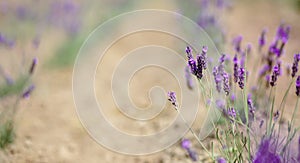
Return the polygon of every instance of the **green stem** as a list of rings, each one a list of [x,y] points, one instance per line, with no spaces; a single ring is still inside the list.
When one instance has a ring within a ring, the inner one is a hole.
[[[291,126],[293,126],[294,122],[295,115],[296,115],[299,108],[298,107],[299,99],[300,97],[298,97],[296,103],[293,113],[291,121]]]
[[[268,124],[269,128],[271,130],[272,126],[271,128],[273,117],[274,106],[275,100],[276,90],[276,86],[274,89],[274,95],[272,96],[274,96],[272,100],[271,111],[269,115],[269,126]],[[271,131],[270,131],[269,132],[270,136],[271,135]]]
[[[175,109],[178,113],[180,117],[183,121],[184,123],[188,128],[190,132],[191,132],[198,142],[206,152],[210,155],[213,160],[215,160],[213,156],[204,145],[198,137],[195,132],[188,124],[182,115],[177,107],[175,107]]]

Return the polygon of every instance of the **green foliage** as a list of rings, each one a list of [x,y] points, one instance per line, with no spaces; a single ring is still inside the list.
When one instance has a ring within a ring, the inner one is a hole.
[[[80,48],[84,41],[85,40],[81,37],[75,37],[77,38],[73,38],[67,41],[59,47],[54,56],[49,62],[49,66],[59,67],[63,67],[72,65],[74,62],[78,52]]]
[[[3,149],[13,142],[15,138],[15,134],[13,128],[13,123],[12,121],[8,121],[1,126],[0,127],[0,148]]]
[[[16,80],[14,84],[10,85],[4,84],[6,85],[1,85],[0,88],[0,98],[2,98],[10,95],[19,94],[21,92],[22,92],[26,85],[28,80],[28,76],[22,76]]]

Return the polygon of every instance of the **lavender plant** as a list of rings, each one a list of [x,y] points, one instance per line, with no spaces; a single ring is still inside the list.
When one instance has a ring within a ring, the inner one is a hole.
[[[273,40],[267,48],[265,47],[267,43],[266,39],[267,29],[263,30],[258,40],[257,56],[255,58],[253,50],[249,44],[244,48],[242,45],[242,36],[236,37],[233,41],[234,56],[231,62],[225,59],[230,57],[224,54],[220,56],[218,63],[211,70],[206,68],[208,49],[204,46],[201,54],[194,59],[192,47],[188,46],[186,49],[188,70],[185,71],[197,78],[204,98],[208,99],[214,105],[209,105],[217,107],[222,115],[221,119],[224,123],[215,123],[213,135],[218,141],[218,151],[210,150],[201,142],[193,129],[188,126],[190,130],[202,147],[209,155],[211,160],[219,163],[230,162],[247,162],[262,163],[267,162],[271,163],[300,162],[300,137],[297,143],[292,143],[297,135],[300,127],[296,125],[295,120],[299,108],[300,90],[300,77],[298,74],[298,66],[300,59],[300,54],[295,54],[292,66],[287,67],[287,76],[290,80],[282,99],[278,99],[276,95],[276,91],[278,83],[283,77],[282,67],[283,63],[282,56],[285,55],[285,48],[288,41],[291,27],[281,24],[278,28]],[[283,118],[285,108],[290,109],[285,105],[287,100],[288,94],[292,89],[294,84],[294,95],[296,102],[291,118],[284,122]],[[191,149],[191,144],[189,140],[183,138],[182,143],[182,147],[186,150],[193,161],[199,161],[198,157],[195,156],[196,152]],[[168,96],[179,115],[180,113],[174,92],[170,92]],[[257,70],[255,66],[251,67],[249,63],[260,63],[261,69]],[[209,79],[209,75],[213,75],[214,85]],[[212,96],[211,92],[215,92],[218,96]],[[275,105],[277,100],[279,100],[280,105]],[[212,109],[206,105],[206,109]]]
[[[20,100],[25,98],[29,98],[30,94],[34,90],[35,86],[32,84],[31,79],[37,64],[37,58],[33,58],[32,62],[27,72],[23,73],[17,74],[15,80],[10,74],[6,73],[5,69],[0,66],[0,73],[2,77],[5,81],[0,84],[0,105],[1,103],[0,110],[0,148],[3,149],[14,141],[15,137],[14,130],[14,115],[16,114]]]

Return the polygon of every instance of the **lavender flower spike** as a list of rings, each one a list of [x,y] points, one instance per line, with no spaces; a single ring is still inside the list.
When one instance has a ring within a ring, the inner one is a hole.
[[[243,38],[240,34],[239,36],[235,37],[232,42],[232,43],[234,47],[235,51],[239,53],[241,50],[241,43]]]
[[[296,94],[299,98],[300,96],[300,74],[297,78],[296,83]]]
[[[32,62],[29,72],[29,74],[33,74],[34,71],[38,61],[39,60],[35,57]]]
[[[259,39],[259,49],[260,51],[265,44],[266,44],[266,36],[265,38],[267,31],[268,30],[264,29],[261,34],[260,38]]]
[[[195,75],[197,75],[197,68],[196,61],[192,58],[191,57],[188,61],[188,64],[190,68],[191,73]]]
[[[280,69],[279,65],[275,65],[273,69],[273,72],[271,78],[270,85],[273,87],[276,85],[277,79],[280,73]]]
[[[192,58],[193,56],[192,55],[192,51],[191,47],[187,46],[186,49],[186,51],[188,59]]]
[[[190,158],[194,161],[198,161],[198,155],[195,151],[191,149],[191,143],[189,139],[183,139],[181,143],[181,147],[187,151],[189,155]]]
[[[239,70],[239,82],[238,83],[240,88],[243,89],[244,89],[245,81],[245,73],[246,75],[245,69],[241,67]]]
[[[218,70],[218,66],[217,66],[215,67],[214,67],[213,71],[214,81],[215,79],[216,88],[218,92],[221,92],[221,82],[222,80],[219,74]]]
[[[201,63],[204,70],[207,69],[207,60],[206,62],[207,58],[207,54],[208,48],[207,46],[203,46],[201,55],[203,60],[202,59],[202,63]]]
[[[168,99],[172,104],[173,106],[177,107],[176,93],[171,91],[169,91],[168,94]]]
[[[236,112],[234,108],[228,108],[227,113],[229,117],[235,118],[236,116]]]
[[[35,86],[34,85],[30,85],[27,89],[27,91],[26,89],[24,93],[23,93],[22,97],[27,99],[28,97],[29,99],[30,95],[35,88]]]
[[[239,71],[238,73],[239,69],[238,71],[239,68],[237,54],[236,54],[233,59],[234,66],[233,69],[234,82],[237,83],[238,81]]]
[[[300,59],[300,52],[299,54],[295,54],[294,56],[294,60],[292,68],[292,74],[291,74],[293,78],[295,77],[297,72],[298,72],[298,66]]]
[[[253,115],[255,111],[255,110],[252,99],[252,95],[250,94],[248,94],[247,101],[249,109],[249,112]]]
[[[205,63],[205,61],[202,55],[197,55],[197,63],[196,74],[195,74],[198,79],[201,79],[203,76],[203,66]]]
[[[228,73],[224,72],[223,75],[223,88],[226,95],[228,96],[230,92],[230,90],[229,77]]]

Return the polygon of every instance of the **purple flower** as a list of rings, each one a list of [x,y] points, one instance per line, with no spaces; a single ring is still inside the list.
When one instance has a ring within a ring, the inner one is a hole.
[[[35,86],[34,85],[30,85],[25,91],[22,96],[24,98],[29,98],[30,96],[30,95],[35,88]]]
[[[282,23],[278,28],[277,31],[276,37],[282,41],[282,43],[285,43],[283,44],[287,43],[288,39],[289,39],[290,27],[290,26],[285,27]]]
[[[186,49],[186,51],[188,59],[188,64],[190,68],[191,73],[197,77],[199,79],[201,79],[203,76],[203,69],[205,69],[207,68],[206,55],[207,51],[207,47],[205,46],[203,47],[202,52],[201,54],[197,55],[196,60],[197,58],[197,64],[193,57],[191,48],[188,46]]]
[[[217,159],[217,163],[227,163],[226,159],[222,157],[220,157]]]
[[[259,147],[257,152],[256,153],[253,163],[281,163],[281,159],[280,155],[278,155],[274,149],[272,149],[270,142],[270,140],[266,139],[268,140],[262,140]]]
[[[299,54],[295,54],[294,56],[294,60],[292,68],[292,75],[291,73],[292,77],[295,77],[297,72],[298,72],[298,66],[300,59],[300,52]]]
[[[205,61],[202,55],[197,55],[197,63],[196,74],[195,74],[198,79],[201,79],[203,76],[203,64],[205,64]]]
[[[196,161],[194,162],[198,161],[198,155],[195,151],[190,148],[187,150],[187,151],[189,155],[189,157],[193,160],[191,161]]]
[[[177,107],[176,93],[172,91],[169,91],[168,94],[168,99],[172,104],[173,106]]]
[[[281,76],[282,75],[281,62],[280,60],[277,61],[278,69],[279,69],[278,76]]]
[[[186,51],[188,59],[193,58],[192,51],[191,47],[187,46],[186,49]]]
[[[237,54],[236,54],[233,59],[234,66],[233,69],[234,82],[237,83],[238,81],[239,72],[237,71],[239,71],[239,67],[238,62]]]
[[[300,96],[300,74],[297,78],[296,83],[296,94],[299,98]]]
[[[269,47],[269,52],[270,54],[274,54],[278,56],[280,55],[280,50],[281,49],[277,48],[278,39],[274,39],[276,40],[272,42]]]
[[[236,96],[233,94],[231,94],[231,97],[230,99],[233,103],[236,99]]]
[[[240,34],[239,36],[235,37],[232,42],[232,43],[234,47],[235,51],[239,53],[241,50],[241,43],[243,38]]]
[[[255,110],[252,99],[252,95],[250,94],[248,94],[247,101],[249,109],[249,112],[253,115],[255,111]]]
[[[189,156],[193,161],[197,161],[198,159],[198,155],[195,151],[191,149],[191,143],[189,139],[183,139],[181,143],[181,147],[187,151]]]
[[[216,88],[219,93],[221,92],[221,85],[222,79],[219,73],[218,67],[216,67],[218,66],[214,67],[213,71],[214,81],[215,79]]]
[[[183,139],[181,142],[181,146],[182,148],[187,150],[187,149],[191,148],[191,143],[189,139]]]
[[[188,61],[188,64],[190,68],[191,73],[195,75],[197,75],[197,68],[196,61],[192,58],[191,57]]]
[[[229,117],[235,118],[236,116],[236,112],[234,108],[228,108],[227,113]]]
[[[226,95],[229,95],[230,91],[229,78],[229,77],[228,73],[224,72],[223,75],[223,89]]]
[[[188,88],[191,89],[193,89],[193,83],[191,75],[191,72],[189,66],[186,66],[185,71],[185,76]]]
[[[29,72],[29,74],[33,74],[34,71],[38,61],[39,60],[35,57],[32,62]]]
[[[276,85],[277,79],[280,73],[280,67],[278,64],[274,66],[273,71],[271,78],[270,85],[273,87]]]
[[[260,37],[258,43],[259,41],[259,50],[261,50],[261,49],[266,43],[266,36],[265,38],[267,30],[265,28],[261,33]]]
[[[208,47],[207,46],[203,46],[201,55],[202,57],[201,64],[204,70],[207,69],[207,55]]]
[[[222,64],[224,63],[226,58],[226,54],[222,54],[219,60],[219,63]]]
[[[244,88],[245,80],[245,69],[241,67],[239,70],[239,79],[238,83],[240,88],[243,89]]]
[[[218,99],[217,101],[216,99],[216,105],[220,110],[225,111],[225,102],[222,100]]]

